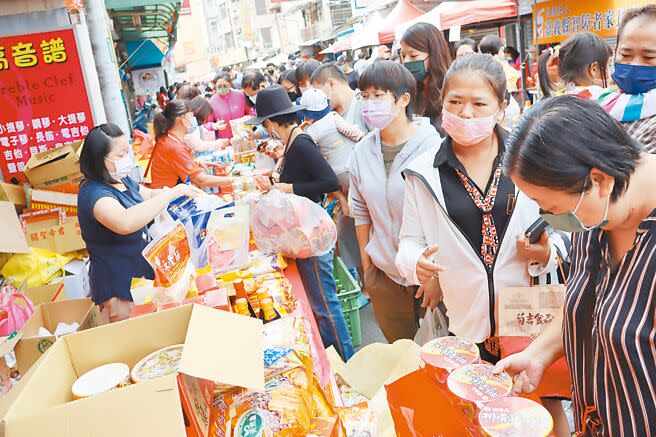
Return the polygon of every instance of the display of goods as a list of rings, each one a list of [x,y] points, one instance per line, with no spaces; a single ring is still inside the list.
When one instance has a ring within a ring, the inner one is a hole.
[[[128,385],[130,377],[130,370],[128,365],[123,363],[109,363],[93,369],[80,376],[72,386],[73,399],[79,399],[84,398],[109,391],[118,388]]]
[[[519,397],[505,397],[485,404],[479,413],[478,418],[481,428],[491,437],[545,437],[551,434],[553,427],[553,419],[547,410],[541,405],[531,400]]]
[[[207,224],[207,235],[206,240],[209,263],[213,268],[215,274],[245,267],[248,263],[248,251],[250,235],[249,228],[249,206],[235,206],[213,211]]]
[[[131,373],[131,377],[134,382],[140,382],[175,373],[178,371],[179,363],[182,357],[182,353],[184,345],[180,344],[163,348],[150,354],[138,362],[134,367]]]
[[[507,373],[503,372],[499,374],[495,374],[495,366],[486,363],[482,364],[473,364],[461,367],[451,372],[447,379],[447,385],[449,390],[460,399],[457,403],[471,419],[475,418],[477,409],[485,403],[504,397],[510,394],[512,387],[512,379]]]
[[[365,402],[361,404],[346,408],[338,408],[336,409],[339,415],[340,421],[347,437],[376,436],[376,415]]]
[[[468,339],[452,336],[447,336],[435,339],[425,344],[421,349],[420,355],[422,359],[426,364],[426,370],[434,376],[441,384],[445,383],[448,376],[453,370],[460,367],[478,362],[480,358],[480,352],[476,344]]]

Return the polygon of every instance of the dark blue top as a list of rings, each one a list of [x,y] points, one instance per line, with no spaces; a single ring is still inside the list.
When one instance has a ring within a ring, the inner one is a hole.
[[[126,209],[144,201],[139,192],[139,185],[128,176],[121,180],[127,189],[123,192],[108,184],[94,180],[84,181],[81,185],[78,196],[78,217],[83,238],[86,244],[90,259],[90,280],[91,296],[96,305],[115,297],[132,301],[130,287],[132,278],[145,277],[149,279],[154,279],[154,271],[142,255],[142,251],[148,243],[148,236],[146,227],[134,233],[126,235],[120,235],[107,228],[96,220],[93,214],[93,209],[97,201],[104,197],[111,197],[115,199]]]

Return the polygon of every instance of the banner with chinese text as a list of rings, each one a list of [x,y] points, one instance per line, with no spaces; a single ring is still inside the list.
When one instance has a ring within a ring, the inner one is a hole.
[[[0,38],[0,114],[0,170],[5,181],[25,182],[22,171],[26,162],[32,155],[84,138],[93,126],[90,107],[73,30],[56,31]]]
[[[552,0],[537,4],[534,15],[537,44],[545,44],[562,42],[570,35],[581,32],[589,32],[594,33],[604,38],[615,36],[618,28],[623,10],[635,6],[647,4],[650,0],[579,0],[575,1],[557,0]]]

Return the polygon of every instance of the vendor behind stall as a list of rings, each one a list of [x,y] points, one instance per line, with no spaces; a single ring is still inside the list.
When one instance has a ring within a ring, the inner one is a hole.
[[[157,114],[154,119],[154,127],[156,138],[156,142],[148,169],[152,175],[152,188],[172,187],[181,182],[186,181],[188,177],[193,184],[201,188],[222,186],[231,184],[229,178],[207,174],[194,159],[191,148],[184,140],[185,135],[194,132],[198,125],[196,118],[188,106],[188,102],[180,100],[174,100],[168,104],[162,112]]]
[[[189,185],[179,185],[169,190],[155,190],[141,186],[128,175],[135,165],[134,154],[127,138],[118,126],[112,123],[99,125],[90,131],[84,143],[80,158],[80,167],[85,178],[81,184],[78,196],[78,215],[82,236],[87,246],[90,259],[90,278],[91,296],[94,302],[100,306],[104,318],[112,322],[128,318],[133,305],[130,288],[132,278],[146,277],[153,280],[153,270],[141,254],[148,242],[146,226],[173,200],[181,196],[197,196],[201,191]]]

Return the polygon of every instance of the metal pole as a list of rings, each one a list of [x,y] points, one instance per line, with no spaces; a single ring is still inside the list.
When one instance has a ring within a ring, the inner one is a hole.
[[[526,67],[527,60],[525,47],[523,38],[524,30],[524,26],[520,16],[518,14],[518,21],[515,27],[517,40],[518,40],[518,47],[520,55],[521,64],[520,65],[521,73],[522,95],[522,108],[528,98],[527,84]]]
[[[108,121],[118,125],[126,135],[130,135],[131,131],[121,92],[121,83],[117,67],[113,60],[107,27],[105,6],[103,0],[87,0],[85,4],[90,40],[101,90],[103,103]]]

